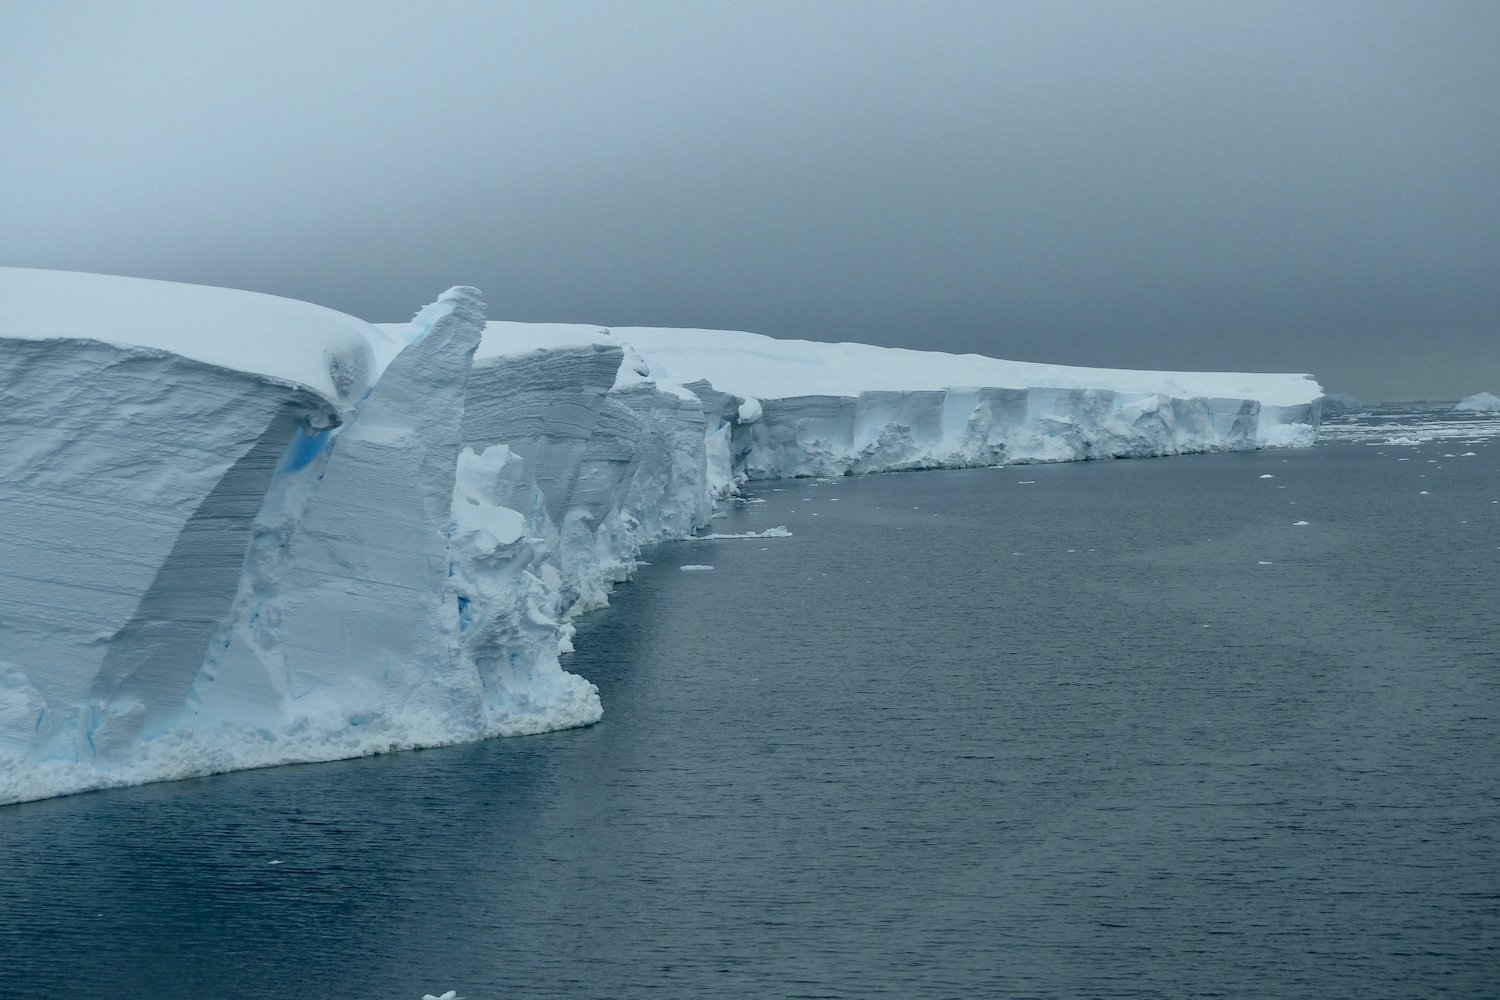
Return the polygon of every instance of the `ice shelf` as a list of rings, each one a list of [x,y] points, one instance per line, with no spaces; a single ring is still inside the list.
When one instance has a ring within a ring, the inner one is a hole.
[[[1311,444],[1317,432],[1320,389],[1310,376],[1110,371],[843,344],[782,341],[747,333],[487,322],[477,289],[450,288],[408,323],[374,325],[313,305],[231,290],[96,275],[0,268],[0,804],[111,786],[589,725],[602,715],[597,689],[562,667],[577,614],[602,606],[647,544],[687,537],[709,523],[713,502],[753,479],[1152,455]]]

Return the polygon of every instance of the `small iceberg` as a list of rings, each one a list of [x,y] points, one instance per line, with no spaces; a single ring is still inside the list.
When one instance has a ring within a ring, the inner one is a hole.
[[[1494,413],[1500,413],[1500,396],[1487,392],[1480,392],[1461,399],[1454,407],[1454,410],[1460,412]]]

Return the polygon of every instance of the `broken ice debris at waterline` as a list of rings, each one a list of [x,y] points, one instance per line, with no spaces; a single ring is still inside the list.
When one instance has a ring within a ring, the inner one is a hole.
[[[126,278],[0,268],[0,363],[7,388],[0,440],[34,442],[37,428],[51,428],[59,446],[0,449],[0,802],[257,766],[321,760],[586,725],[602,715],[597,689],[561,667],[577,615],[603,605],[645,544],[688,537],[708,525],[713,502],[751,479],[1227,450],[1311,443],[1317,427],[1319,386],[1307,376],[1115,371],[1030,364],[856,345],[781,341],[752,334],[486,322],[477,290],[454,287],[406,323],[375,325],[330,310],[273,296]]]
[[[690,536],[684,541],[722,540],[793,537],[793,533],[783,525],[757,532],[727,533],[714,533]]]

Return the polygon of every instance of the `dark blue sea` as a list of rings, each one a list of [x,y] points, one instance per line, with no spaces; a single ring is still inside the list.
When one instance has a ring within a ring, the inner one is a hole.
[[[469,1000],[545,997],[1496,997],[1500,978],[1500,418],[1456,419],[1446,406],[1377,408],[1335,419],[1314,449],[755,484],[712,528],[726,534],[786,525],[793,536],[685,542],[659,547],[607,610],[583,618],[570,668],[600,685],[606,719],[589,730],[101,792],[0,809],[0,999],[418,998],[452,989]]]

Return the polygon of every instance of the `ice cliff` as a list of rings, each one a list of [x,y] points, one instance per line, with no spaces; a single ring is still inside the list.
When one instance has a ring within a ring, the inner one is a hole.
[[[1124,371],[1014,362],[979,356],[788,340],[732,331],[620,328],[613,333],[634,345],[659,377],[679,380],[703,397],[725,440],[712,442],[710,457],[719,461],[718,478],[735,480],[1158,455],[1312,444],[1318,424],[1319,385],[1306,375]]]
[[[93,275],[0,268],[0,803],[115,785],[585,725],[601,717],[597,690],[562,668],[576,614],[602,605],[645,545],[685,536],[708,521],[712,500],[745,479],[1185,452],[1312,442],[1320,390],[1307,376],[1110,372],[731,333],[487,322],[477,290],[452,288],[408,323],[376,326],[320,307],[252,293]]]

